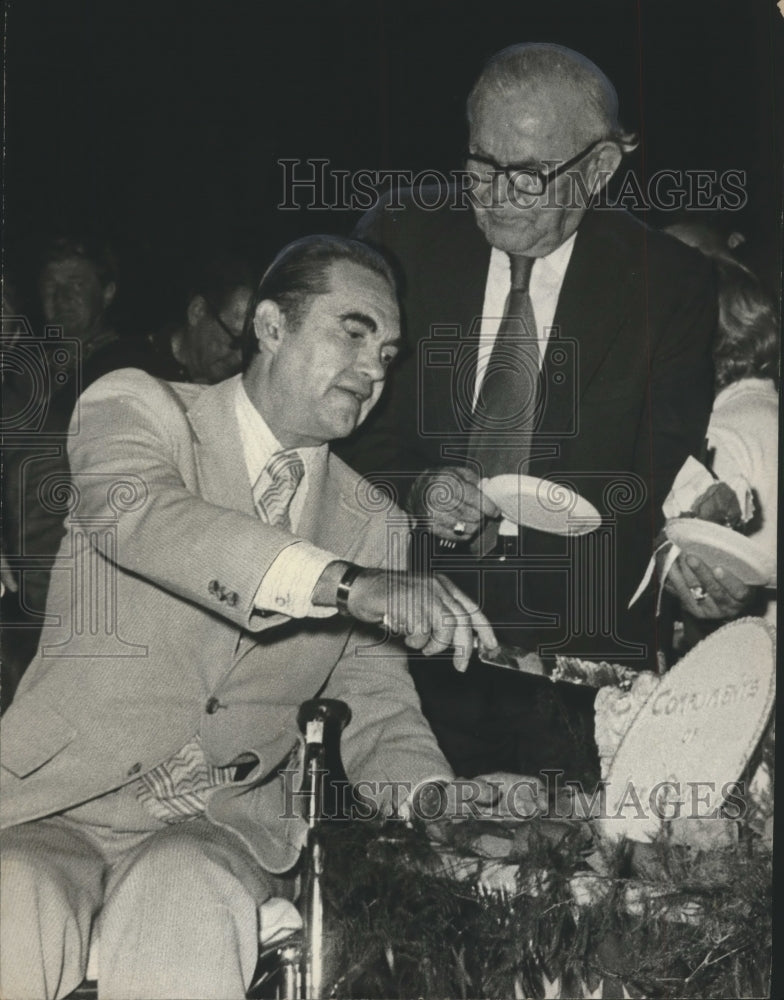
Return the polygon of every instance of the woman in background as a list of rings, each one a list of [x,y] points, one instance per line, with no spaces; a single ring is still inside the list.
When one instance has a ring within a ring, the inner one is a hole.
[[[715,261],[719,292],[719,323],[713,352],[716,394],[707,434],[708,465],[719,480],[725,480],[739,474],[745,477],[753,493],[755,513],[744,532],[775,561],[777,544],[778,451],[779,318],[773,301],[754,274],[734,257],[732,251],[744,241],[741,235],[734,233],[724,242],[713,229],[699,223],[683,223],[667,229],[670,234],[710,256]],[[760,615],[776,626],[776,594],[773,588],[758,588],[741,613]]]
[[[716,265],[719,278],[719,330],[713,354],[716,371],[716,395],[708,430],[708,445],[712,458],[712,471],[722,481],[740,472],[753,490],[755,513],[746,533],[775,560],[777,547],[779,323],[774,304],[767,296],[755,276],[740,264],[718,258]],[[776,626],[776,591],[762,589],[749,612],[762,615]]]

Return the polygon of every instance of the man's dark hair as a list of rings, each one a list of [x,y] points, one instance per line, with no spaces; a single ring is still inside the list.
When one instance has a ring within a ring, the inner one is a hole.
[[[36,278],[39,278],[44,268],[50,263],[77,258],[88,261],[92,265],[103,288],[116,281],[118,272],[117,261],[112,247],[104,240],[91,236],[60,235],[48,238],[41,244],[36,255]]]
[[[295,327],[299,324],[313,296],[327,294],[330,290],[329,272],[333,264],[342,261],[354,263],[386,279],[393,294],[397,296],[397,283],[391,266],[379,251],[360,241],[332,235],[311,235],[290,243],[276,256],[263,275],[249,305],[243,332],[243,368],[247,367],[258,348],[253,322],[258,304],[266,299],[276,302],[288,321]]]
[[[253,289],[255,284],[255,274],[248,259],[235,254],[223,253],[201,263],[196,269],[188,286],[185,304],[186,308],[196,295],[201,295],[215,310],[220,311],[226,306],[233,293],[239,288]]]

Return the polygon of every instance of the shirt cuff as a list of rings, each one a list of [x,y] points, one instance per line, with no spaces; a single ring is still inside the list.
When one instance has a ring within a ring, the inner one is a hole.
[[[326,618],[335,615],[338,610],[334,607],[312,605],[311,600],[314,588],[327,566],[339,557],[302,540],[289,546],[277,556],[265,574],[254,598],[255,607],[263,611],[271,611],[295,618],[315,617]]]

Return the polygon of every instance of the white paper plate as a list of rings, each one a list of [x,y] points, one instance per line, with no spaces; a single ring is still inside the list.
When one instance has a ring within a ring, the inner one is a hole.
[[[681,548],[684,553],[696,555],[710,567],[720,565],[735,575],[744,583],[751,586],[771,586],[775,584],[776,570],[773,556],[767,553],[749,538],[725,526],[695,518],[679,518],[669,520],[666,525],[666,536]]]
[[[535,477],[523,475],[506,474],[483,480],[480,486],[484,492],[499,508],[508,521],[544,532],[562,535],[578,535],[593,531],[601,524],[601,518],[595,507],[574,491],[558,483]]]

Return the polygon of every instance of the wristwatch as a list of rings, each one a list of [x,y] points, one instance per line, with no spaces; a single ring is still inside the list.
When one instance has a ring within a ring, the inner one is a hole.
[[[352,617],[348,609],[348,600],[350,595],[351,587],[356,578],[362,571],[362,567],[355,564],[349,564],[339,582],[337,587],[335,603],[339,614],[345,617]]]

